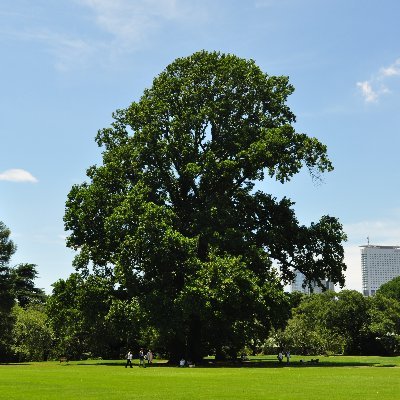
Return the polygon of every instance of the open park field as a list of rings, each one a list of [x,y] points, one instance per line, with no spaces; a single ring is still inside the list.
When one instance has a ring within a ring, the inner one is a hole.
[[[252,359],[242,364],[213,365],[190,368],[179,368],[159,363],[145,369],[137,367],[137,362],[132,369],[124,369],[124,361],[85,361],[64,363],[54,362],[7,364],[0,365],[0,399],[28,399],[32,400],[57,399],[147,399],[191,399],[325,399],[329,400],[342,399],[367,399],[392,400],[400,398],[400,357],[321,357],[319,364],[299,363],[300,358],[306,361],[311,357],[293,357],[289,366],[277,363],[274,355]]]

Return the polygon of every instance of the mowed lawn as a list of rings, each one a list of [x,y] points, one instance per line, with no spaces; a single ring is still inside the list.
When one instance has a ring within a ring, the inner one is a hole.
[[[53,362],[0,365],[0,399],[104,399],[108,400],[119,399],[191,399],[325,399],[329,400],[340,399],[388,399],[392,400],[400,398],[400,357],[387,358],[379,357],[321,357],[319,364],[299,363],[300,357],[293,357],[290,366],[277,364],[275,357],[265,357],[252,360],[242,365],[234,366],[214,366],[189,368],[169,367],[159,365],[144,369],[136,365],[131,369],[124,369],[123,362],[113,361],[96,361],[63,363]]]

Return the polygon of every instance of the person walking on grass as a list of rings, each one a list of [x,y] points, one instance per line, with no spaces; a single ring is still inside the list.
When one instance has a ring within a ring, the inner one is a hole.
[[[153,356],[153,354],[151,350],[149,349],[147,353],[147,362],[149,365],[152,364]]]
[[[131,351],[129,350],[126,356],[126,363],[125,368],[129,367],[127,366],[129,365],[131,369],[132,367],[132,356],[133,356]]]
[[[143,349],[140,349],[139,354],[139,367],[142,366],[145,368],[146,366],[144,360],[145,356],[144,351]]]
[[[290,360],[290,351],[286,351],[285,355],[286,357],[286,363],[289,364]]]

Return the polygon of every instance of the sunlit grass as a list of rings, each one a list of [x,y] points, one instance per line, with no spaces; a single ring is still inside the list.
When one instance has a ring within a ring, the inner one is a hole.
[[[400,391],[400,357],[385,358],[381,357],[320,357],[318,364],[307,363],[312,358],[294,356],[289,366],[277,363],[275,355],[267,357],[257,357],[243,364],[210,365],[205,367],[183,368],[161,365],[143,369],[136,365],[131,369],[125,369],[123,361],[92,361],[63,363],[55,362],[0,365],[0,399],[167,399],[326,399],[330,400],[341,399],[388,399],[392,400],[398,398]],[[304,363],[300,364],[299,359],[303,359]]]

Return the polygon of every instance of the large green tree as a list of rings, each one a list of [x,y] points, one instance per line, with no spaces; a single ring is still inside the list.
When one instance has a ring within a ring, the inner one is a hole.
[[[72,187],[66,204],[65,227],[69,232],[68,246],[79,251],[74,263],[81,272],[113,277],[132,297],[136,297],[150,324],[158,330],[172,359],[185,351],[188,357],[195,359],[226,344],[237,347],[255,339],[240,333],[252,331],[257,336],[264,326],[268,327],[274,322],[272,317],[285,299],[282,284],[293,278],[293,268],[300,270],[311,281],[326,278],[342,285],[344,281],[344,270],[342,241],[346,238],[336,217],[325,216],[308,227],[299,224],[289,199],[277,199],[259,189],[267,176],[283,183],[290,180],[305,165],[314,177],[332,169],[325,146],[316,139],[294,130],[295,116],[286,104],[287,98],[294,90],[287,77],[266,75],[254,62],[231,55],[201,51],[188,57],[175,60],[154,80],[151,88],[145,90],[140,100],[114,113],[115,120],[111,127],[99,131],[95,141],[103,148],[103,165],[90,167],[87,171],[89,181]],[[274,265],[274,261],[279,267],[279,275]]]

